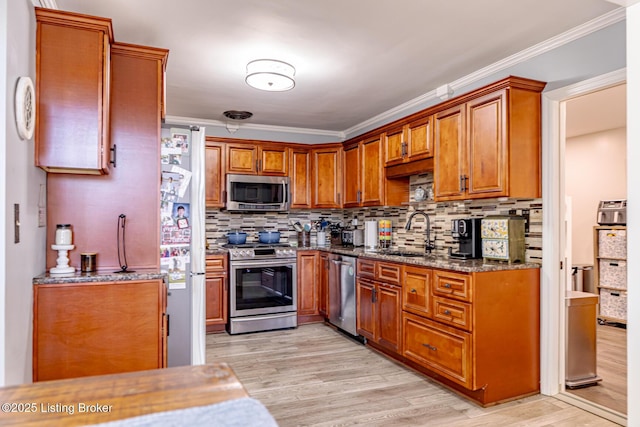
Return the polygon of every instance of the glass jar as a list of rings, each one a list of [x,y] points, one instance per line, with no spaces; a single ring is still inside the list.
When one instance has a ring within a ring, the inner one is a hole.
[[[58,224],[56,228],[55,239],[55,245],[72,245],[72,232],[70,224]]]

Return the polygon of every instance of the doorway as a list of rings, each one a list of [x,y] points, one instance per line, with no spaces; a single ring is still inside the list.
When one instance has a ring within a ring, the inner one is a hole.
[[[545,207],[543,222],[543,244],[542,299],[541,315],[542,320],[541,391],[620,424],[626,424],[626,414],[565,390],[565,361],[567,356],[565,344],[568,336],[565,297],[566,290],[571,289],[571,253],[566,250],[571,248],[571,221],[566,215],[571,211],[570,204],[563,203],[566,197],[566,182],[565,169],[567,150],[565,142],[567,138],[567,109],[570,101],[585,95],[599,92],[625,83],[627,70],[623,69],[543,94],[544,133],[543,150],[543,203]],[[594,219],[596,214],[595,209],[592,214]]]
[[[621,258],[626,257],[626,230],[616,226],[599,226],[596,213],[601,201],[608,201],[607,206],[627,199],[626,148],[626,84],[621,84],[566,100],[565,141],[565,195],[570,199],[571,207],[567,212],[567,265],[570,269],[571,277],[567,284],[571,297],[565,314],[567,323],[567,361],[566,365],[568,386],[565,392],[622,414],[627,414],[626,313],[618,309],[626,307],[626,259],[612,259],[597,256],[597,252],[605,254],[609,246],[605,244],[614,238]]]

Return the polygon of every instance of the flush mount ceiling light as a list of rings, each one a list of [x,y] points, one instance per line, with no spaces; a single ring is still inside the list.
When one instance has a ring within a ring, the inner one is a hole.
[[[247,64],[247,75],[245,80],[248,85],[260,90],[271,91],[286,91],[291,89],[295,86],[295,82],[293,78],[295,74],[295,68],[291,65],[282,61],[267,59],[260,59],[252,61]]]

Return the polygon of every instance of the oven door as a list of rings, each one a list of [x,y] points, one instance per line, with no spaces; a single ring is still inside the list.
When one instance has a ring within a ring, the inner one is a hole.
[[[230,317],[252,316],[263,314],[290,312],[295,312],[297,308],[296,260],[271,259],[273,260],[239,260],[230,262]]]

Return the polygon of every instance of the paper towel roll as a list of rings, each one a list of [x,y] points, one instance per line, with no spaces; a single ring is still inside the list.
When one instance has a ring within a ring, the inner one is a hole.
[[[366,249],[373,249],[377,248],[378,244],[378,224],[376,220],[371,221],[365,221],[364,242]]]

